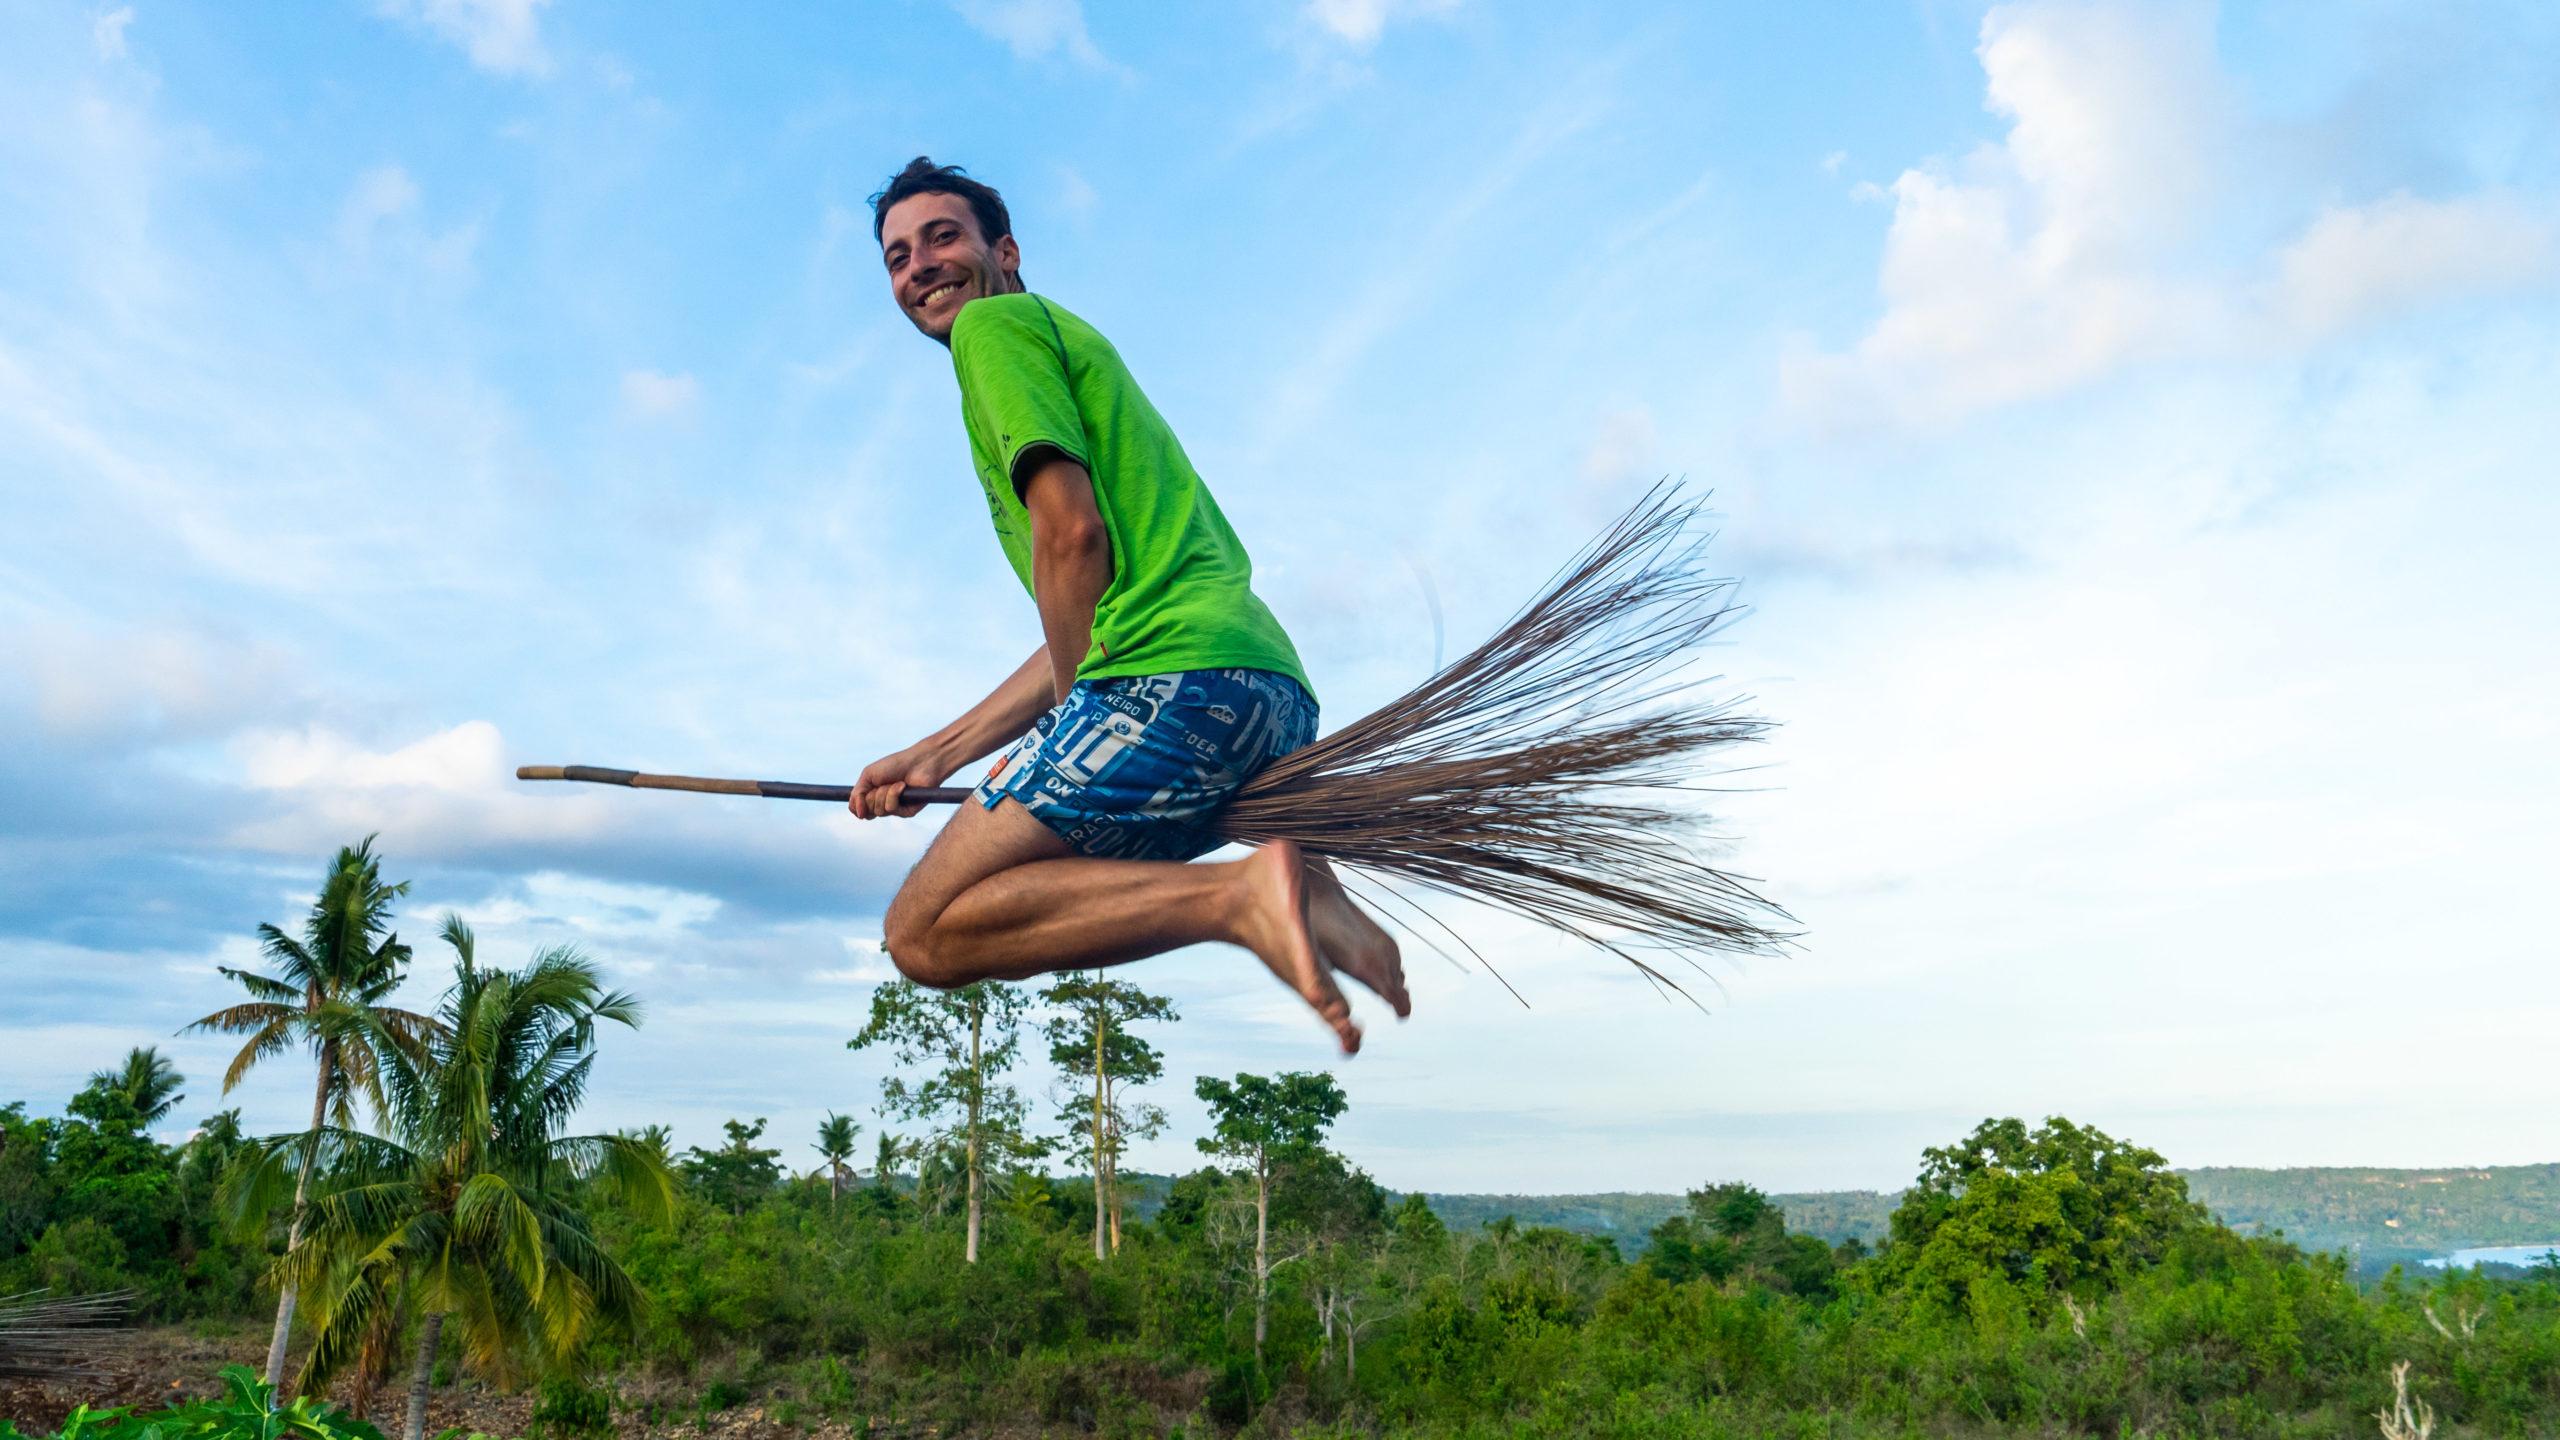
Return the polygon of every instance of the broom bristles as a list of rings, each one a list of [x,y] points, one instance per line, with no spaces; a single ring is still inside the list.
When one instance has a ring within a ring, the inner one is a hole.
[[[1680,988],[1632,948],[1765,954],[1786,944],[1785,911],[1693,852],[1711,824],[1690,799],[1716,753],[1763,737],[1771,723],[1740,713],[1741,698],[1712,699],[1673,672],[1740,612],[1731,599],[1737,581],[1707,574],[1699,499],[1664,481],[1576,557],[1498,633],[1403,697],[1263,769],[1221,812],[1218,829],[1243,844],[1285,839],[1343,866],[1493,905],[1619,954],[1656,982]]]

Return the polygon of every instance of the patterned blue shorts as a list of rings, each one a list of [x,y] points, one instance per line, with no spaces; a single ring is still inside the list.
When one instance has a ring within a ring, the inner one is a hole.
[[[1044,714],[973,793],[978,804],[991,810],[1006,796],[1017,800],[1081,854],[1108,858],[1187,861],[1222,844],[1209,827],[1215,811],[1267,763],[1313,740],[1319,712],[1312,695],[1287,675],[1252,669],[1222,669],[1078,682],[1064,702]]]

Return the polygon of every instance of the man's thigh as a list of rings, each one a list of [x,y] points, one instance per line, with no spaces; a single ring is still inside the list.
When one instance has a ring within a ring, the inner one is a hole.
[[[929,926],[960,894],[987,877],[1020,865],[1074,854],[1069,844],[1009,796],[990,810],[971,800],[948,822],[902,885],[889,910],[886,928],[894,938],[908,925]]]

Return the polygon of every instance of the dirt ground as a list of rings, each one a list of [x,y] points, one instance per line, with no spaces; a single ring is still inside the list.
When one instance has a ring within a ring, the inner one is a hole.
[[[220,1391],[218,1371],[229,1363],[263,1366],[267,1333],[263,1328],[226,1331],[207,1326],[169,1326],[123,1332],[101,1346],[90,1362],[94,1376],[42,1381],[0,1377],[0,1417],[31,1433],[51,1433],[74,1406],[155,1408]],[[851,1440],[858,1436],[889,1440],[938,1436],[938,1427],[900,1423],[885,1417],[830,1418],[802,1413],[788,1424],[772,1415],[760,1396],[705,1418],[698,1427],[691,1412],[652,1426],[641,1413],[619,1412],[614,1417],[617,1440]],[[427,1427],[429,1439],[450,1428],[506,1440],[528,1434],[532,1394],[503,1394],[469,1384],[439,1389],[431,1395]],[[371,1420],[396,1439],[405,1416],[406,1390],[404,1380],[376,1400]],[[644,1402],[653,1397],[625,1389],[624,1400]],[[670,1390],[667,1409],[689,1411]]]

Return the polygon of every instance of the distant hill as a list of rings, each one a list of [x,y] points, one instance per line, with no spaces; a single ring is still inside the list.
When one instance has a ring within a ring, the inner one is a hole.
[[[2328,1168],[2263,1169],[2218,1167],[2182,1171],[2191,1195],[2231,1227],[2244,1233],[2278,1232],[2314,1252],[2347,1251],[2368,1271],[2438,1256],[2469,1247],[2560,1243],[2560,1164],[2440,1169]],[[1622,1250],[1633,1254],[1653,1227],[1686,1207],[1683,1195],[1631,1192],[1548,1195],[1424,1193],[1429,1204],[1452,1229],[1474,1229],[1509,1214],[1522,1226],[1549,1226],[1617,1240]],[[1872,1245],[1883,1237],[1899,1194],[1880,1190],[1773,1194],[1791,1228],[1836,1242],[1854,1236]],[[1151,1213],[1167,1181],[1147,1176],[1133,1187],[1141,1214]]]

